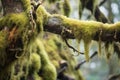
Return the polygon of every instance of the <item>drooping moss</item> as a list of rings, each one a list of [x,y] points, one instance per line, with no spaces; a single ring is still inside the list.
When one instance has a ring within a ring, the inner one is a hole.
[[[45,7],[39,6],[36,12],[37,18],[36,22],[37,24],[38,32],[41,31],[43,31],[43,25],[45,25],[49,16],[51,15],[48,13],[47,12],[44,8]]]
[[[101,52],[102,48],[101,46],[102,42],[101,44],[101,39],[99,39],[98,44],[98,55],[101,56]]]
[[[79,0],[79,17],[80,19],[82,15],[83,7],[81,1]]]
[[[41,58],[41,62],[42,66],[41,64],[40,74],[43,79],[44,80],[56,80],[57,75],[56,70],[52,63],[51,63],[47,54],[42,43],[39,39],[36,39],[35,44],[37,46],[36,49],[37,47],[37,52]]]
[[[55,17],[60,17],[63,23],[62,25],[66,26],[67,27],[71,28],[71,29],[74,34],[76,38],[76,40],[77,38],[79,42],[82,38],[84,41],[85,53],[87,61],[89,60],[88,51],[89,53],[89,45],[91,41],[95,35],[98,30],[99,32],[99,29],[103,27],[103,24],[99,22],[91,21],[80,21],[73,19],[67,18],[63,16],[57,16]]]
[[[70,5],[69,0],[64,0],[63,5],[62,3],[63,8],[62,6],[63,9],[63,12],[65,16],[69,17],[71,10],[71,9]]]
[[[1,67],[4,66],[5,63],[7,58],[7,53],[6,55],[5,50],[8,44],[7,40],[8,34],[6,31],[0,31],[0,65]]]
[[[65,48],[65,45],[63,41],[62,43],[62,39],[57,36],[53,34],[50,34],[49,32],[49,37],[48,35],[47,39],[44,40],[45,48],[45,49],[48,53],[50,59],[53,64],[56,68],[59,73],[59,70],[61,70],[60,65],[61,65],[60,62],[62,61],[66,61],[68,65],[66,70],[64,70],[66,71],[62,73],[65,75],[72,76],[72,78],[74,78],[76,80],[83,80],[83,78],[80,73],[79,71],[75,71],[74,66],[75,68],[76,62],[74,58],[74,56],[72,56],[70,51],[68,50],[70,49]]]
[[[59,64],[59,60],[60,62],[62,60],[60,56],[59,57],[59,53],[61,50],[61,43],[60,43],[56,40],[60,40],[55,38],[57,37],[54,35],[49,34],[49,36],[47,40],[48,41],[44,40],[45,50],[46,50],[51,61],[55,66],[57,70],[60,66]],[[51,36],[50,37],[50,35],[51,35]],[[59,46],[56,46],[57,45]],[[59,48],[58,49],[58,47],[59,47]]]
[[[29,68],[28,76],[30,76],[35,80],[42,80],[42,79],[41,75],[40,77],[38,73],[41,68],[42,64],[41,66],[41,60],[40,56],[36,53],[31,53],[30,57]]]
[[[114,47],[113,49],[114,45],[113,47],[113,41],[112,43],[106,42],[105,45],[105,55],[107,60],[109,60],[114,52]]]

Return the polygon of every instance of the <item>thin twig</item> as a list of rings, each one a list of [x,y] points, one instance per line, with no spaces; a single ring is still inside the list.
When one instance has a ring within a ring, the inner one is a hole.
[[[78,53],[78,55],[81,54],[85,54],[81,52],[80,52],[73,47],[68,43],[66,38],[64,38],[66,44],[69,48],[73,49],[73,51]]]
[[[108,0],[102,0],[104,1],[100,2],[99,6],[101,6]]]
[[[81,66],[82,64],[86,63],[86,60],[83,61],[77,64],[77,67],[76,65],[75,70],[78,70]],[[96,55],[99,53],[96,51],[90,56],[90,60],[91,59]]]

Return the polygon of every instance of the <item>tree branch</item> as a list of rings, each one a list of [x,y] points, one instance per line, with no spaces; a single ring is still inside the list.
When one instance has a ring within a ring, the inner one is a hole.
[[[63,34],[67,37],[65,38],[75,39],[73,38],[78,38],[91,37],[93,41],[94,40],[98,41],[100,36],[101,38],[101,40],[105,42],[108,41],[120,41],[120,22],[113,24],[105,24],[101,22],[93,21],[82,21],[68,18],[64,16],[57,15],[53,15],[49,17],[45,25],[44,26],[44,30],[50,32],[61,35],[61,34],[63,30],[64,27],[66,29],[65,33],[66,31],[66,34]],[[102,34],[100,35],[101,30],[102,30]],[[87,36],[85,35],[84,37],[84,34],[87,34]],[[116,35],[116,39],[115,37]]]

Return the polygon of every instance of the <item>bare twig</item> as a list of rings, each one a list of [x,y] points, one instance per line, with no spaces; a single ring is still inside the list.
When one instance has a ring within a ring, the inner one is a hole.
[[[85,60],[81,62],[76,65],[75,70],[78,70],[81,66],[83,64],[87,61]],[[99,53],[96,51],[91,55],[90,59],[91,59],[96,55]]]
[[[79,53],[76,55],[83,54],[85,53],[80,52],[73,47],[68,43],[66,38],[64,38],[66,45],[70,48],[74,50],[72,51]]]
[[[104,0],[100,2],[99,6],[101,6],[108,0]]]

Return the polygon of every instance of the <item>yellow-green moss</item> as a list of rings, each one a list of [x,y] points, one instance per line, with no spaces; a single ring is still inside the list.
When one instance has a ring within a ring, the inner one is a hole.
[[[31,9],[31,0],[21,0],[25,11],[28,13]]]
[[[102,27],[103,27],[103,24],[99,22],[91,21],[81,21],[73,19],[67,18],[63,16],[59,16],[62,18],[63,24],[65,26],[71,28],[71,29],[73,32],[76,38],[76,40],[77,38],[79,42],[82,38],[84,41],[85,52],[86,60],[89,61],[89,54],[88,56],[89,52],[88,54],[89,50],[89,45],[91,41],[95,35],[98,30]]]
[[[79,1],[79,18],[81,18],[83,9],[82,7],[83,7],[80,0]]]
[[[98,56],[101,56],[101,52],[102,48],[101,46],[102,42],[101,44],[101,39],[99,37],[98,46]]]
[[[53,64],[51,63],[47,54],[41,41],[42,40],[36,39],[35,42],[35,46],[37,46],[36,49],[37,47],[37,52],[41,58],[41,62],[42,66],[41,64],[41,70],[40,68],[41,72],[41,76],[43,79],[44,80],[56,80],[57,75],[56,70]]]
[[[24,29],[28,24],[28,20],[29,22],[27,15],[24,13],[14,13],[16,14],[11,14],[7,15],[4,17],[0,19],[0,22],[1,26],[0,24],[1,27],[5,26],[9,27],[7,28],[10,29],[14,27],[18,27],[18,31],[20,31]]]
[[[7,31],[0,31],[0,65],[1,67],[4,66],[7,59],[7,53],[6,55],[5,50],[9,42],[7,40],[8,35]]]
[[[72,56],[70,51],[68,51],[70,50],[63,47],[64,45],[65,47],[65,43],[61,41],[63,40],[57,36],[53,34],[49,34],[49,37],[48,35],[47,39],[44,40],[45,48],[45,49],[48,53],[49,57],[51,61],[59,72],[60,68],[60,61],[64,60],[65,61],[67,62],[68,66],[68,67],[65,72],[66,73],[62,73],[65,74],[66,76],[66,74],[74,77],[75,79],[76,80],[83,80],[83,79],[79,71],[75,71],[74,66],[75,68],[76,62],[73,56]]]
[[[47,21],[47,20],[50,15],[45,9],[43,6],[39,6],[36,12],[37,18],[36,22],[37,24],[37,28],[41,30],[37,30],[41,32],[43,31],[43,25],[45,25]]]
[[[33,71],[38,72],[39,72],[39,71],[41,67],[41,61],[39,60],[41,60],[39,55],[36,53],[32,53],[30,56],[30,62],[31,60],[30,64],[32,68]]]
[[[107,60],[109,60],[114,52],[114,49],[113,42],[111,43],[105,43],[105,55]]]
[[[68,17],[70,15],[71,9],[70,5],[69,0],[64,0],[64,1],[62,6],[64,7],[62,7],[64,15]]]
[[[34,80],[43,80],[42,77],[41,77],[36,73],[35,73],[32,75]]]

